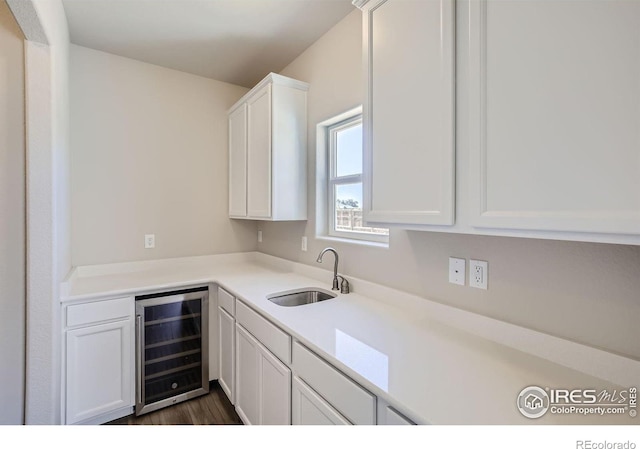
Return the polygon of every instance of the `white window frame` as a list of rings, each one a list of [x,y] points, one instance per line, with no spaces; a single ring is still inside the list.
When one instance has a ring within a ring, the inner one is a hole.
[[[359,183],[363,185],[363,204],[365,192],[363,181],[363,173],[337,177],[336,172],[337,134],[342,130],[355,126],[363,122],[362,111],[360,107],[343,114],[336,116],[334,121],[323,122],[325,135],[325,145],[326,159],[328,163],[326,167],[326,177],[327,181],[326,192],[327,203],[326,201],[328,223],[327,224],[327,236],[345,239],[388,244],[389,240],[389,236],[363,232],[354,232],[338,230],[335,227],[336,208],[335,187],[338,185],[343,185]],[[360,205],[363,209],[364,204]]]

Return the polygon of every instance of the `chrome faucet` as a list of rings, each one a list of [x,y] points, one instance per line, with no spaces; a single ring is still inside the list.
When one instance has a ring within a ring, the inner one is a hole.
[[[328,247],[321,251],[317,259],[318,264],[322,262],[323,255],[327,252],[332,252],[335,258],[334,265],[334,274],[332,286],[332,290],[340,290],[341,293],[345,294],[349,294],[349,282],[342,276],[337,274],[338,268],[338,262],[339,258],[336,250],[330,247]],[[338,286],[338,278],[341,278],[340,289]]]

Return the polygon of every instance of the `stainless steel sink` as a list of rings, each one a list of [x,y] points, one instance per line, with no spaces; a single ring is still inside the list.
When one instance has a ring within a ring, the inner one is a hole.
[[[267,297],[268,300],[278,305],[287,307],[298,306],[318,302],[334,298],[338,295],[317,289],[301,289],[287,292],[276,293]]]

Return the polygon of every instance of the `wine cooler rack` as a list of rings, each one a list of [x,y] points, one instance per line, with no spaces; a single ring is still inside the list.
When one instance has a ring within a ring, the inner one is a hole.
[[[137,383],[136,416],[208,393],[208,287],[191,289],[175,291],[136,297],[136,315]]]

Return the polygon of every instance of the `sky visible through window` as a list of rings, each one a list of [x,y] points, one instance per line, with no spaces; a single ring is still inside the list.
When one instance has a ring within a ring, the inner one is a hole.
[[[389,230],[382,228],[372,228],[365,225],[364,220],[363,201],[364,193],[362,177],[363,173],[363,128],[360,116],[356,116],[335,125],[331,131],[331,140],[329,146],[332,164],[330,176],[331,200],[332,204],[329,204],[330,216],[330,234],[342,237],[386,242]]]
[[[344,176],[362,173],[362,123],[358,125],[339,131],[336,136],[337,141],[336,162],[336,177]],[[355,184],[345,184],[337,186],[336,199],[340,204],[344,204],[342,201],[355,200],[360,208],[363,204],[362,193],[362,183]]]

